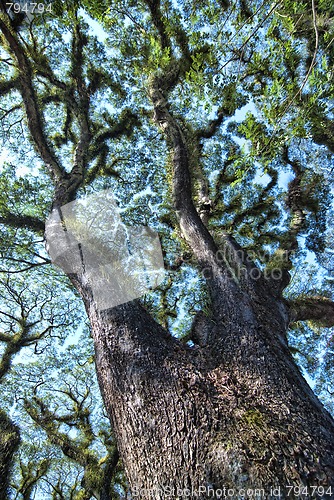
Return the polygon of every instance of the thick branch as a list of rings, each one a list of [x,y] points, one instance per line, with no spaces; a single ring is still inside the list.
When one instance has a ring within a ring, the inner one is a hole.
[[[171,46],[171,43],[163,22],[162,16],[160,8],[160,1],[154,0],[146,0],[146,4],[148,5],[151,15],[153,23],[159,34],[161,45],[163,49]]]
[[[155,0],[146,0],[146,3],[149,7],[153,23],[158,32],[161,44],[162,49],[169,48],[171,49],[172,47],[170,35],[166,29],[162,13],[161,14],[160,3],[162,2]],[[181,23],[179,23],[178,26],[173,25],[173,33],[175,40],[178,45],[182,55],[183,62],[187,62],[187,64],[192,64],[191,54],[189,48],[189,42],[187,34],[183,27]]]
[[[14,89],[17,89],[19,85],[19,80],[17,77],[10,80],[0,82],[0,96],[3,96],[9,93]]]
[[[149,94],[154,107],[154,120],[163,131],[173,154],[173,192],[174,204],[182,233],[192,249],[201,267],[205,269],[214,276],[225,276],[223,280],[229,279],[229,288],[234,289],[235,281],[230,280],[231,276],[244,283],[251,283],[253,274],[248,271],[255,266],[250,260],[246,254],[230,235],[224,234],[222,238],[220,250],[216,245],[211,235],[201,219],[193,203],[187,143],[180,126],[169,111],[167,102],[159,86],[160,79],[153,78],[149,90]]]
[[[32,81],[32,68],[23,48],[20,43],[16,35],[9,27],[4,20],[0,18],[0,28],[10,48],[16,59],[19,73],[19,85],[25,108],[29,130],[38,152],[48,169],[52,178],[57,181],[62,178],[64,172],[49,144],[48,144],[44,133],[42,120],[37,102],[37,98]]]
[[[198,139],[205,138],[203,139],[211,138],[215,135],[223,121],[226,116],[225,115],[222,111],[218,111],[217,116],[218,117],[210,121],[206,128],[198,129],[200,130],[196,131],[196,135]]]
[[[189,170],[189,163],[187,147],[185,138],[179,125],[168,110],[168,105],[159,86],[159,80],[154,78],[149,89],[149,94],[154,107],[154,121],[162,129],[173,152],[173,190],[174,204],[179,220],[182,232],[185,238],[192,248],[199,261],[203,260],[203,254],[212,261],[214,256],[218,249],[196,210],[192,199],[191,178]]]
[[[283,160],[292,167],[294,174],[294,178],[289,184],[286,202],[286,206],[290,212],[290,224],[289,229],[280,243],[280,247],[275,254],[272,262],[276,267],[281,269],[281,279],[275,279],[272,283],[279,293],[287,286],[290,281],[290,276],[289,272],[292,266],[290,258],[294,251],[298,250],[298,237],[305,225],[306,215],[302,201],[302,182],[304,171],[298,160],[291,160],[288,154],[287,146],[283,151]]]
[[[290,313],[290,322],[303,321],[313,321],[324,327],[334,327],[334,302],[327,298],[323,297],[319,297],[304,297],[289,301]]]
[[[31,216],[27,215],[18,215],[11,213],[6,212],[4,215],[0,216],[0,224],[4,224],[4,225],[16,228],[26,228],[31,230],[40,234],[44,234],[45,230],[45,226],[44,222],[36,217]]]
[[[86,40],[81,32],[79,25],[76,25],[74,29],[72,45],[72,71],[75,83],[78,91],[79,99],[78,118],[80,131],[79,138],[75,151],[73,165],[70,176],[70,184],[73,191],[82,184],[86,164],[86,158],[91,136],[89,128],[89,107],[90,101],[85,81],[83,75],[83,53],[82,49],[86,42]]]

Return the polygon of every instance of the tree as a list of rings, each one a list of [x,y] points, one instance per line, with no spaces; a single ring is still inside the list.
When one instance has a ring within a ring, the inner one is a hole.
[[[100,405],[96,378],[93,368],[93,350],[87,331],[78,339],[78,331],[87,329],[87,325],[82,325],[80,303],[67,289],[66,282],[57,272],[45,266],[45,260],[39,256],[40,265],[28,266],[27,255],[32,250],[29,235],[25,231],[25,247],[19,247],[19,252],[13,248],[9,258],[11,264],[9,272],[1,274],[0,285],[1,306],[0,311],[2,354],[0,358],[1,408],[2,437],[1,442],[1,498],[11,498],[29,500],[38,496],[77,500],[87,498],[111,499],[123,498],[127,488],[114,439]],[[71,345],[72,336],[77,337],[79,346]],[[8,241],[8,232],[4,240]],[[9,472],[12,468],[12,480]]]
[[[8,137],[26,136],[26,143],[12,146],[23,156],[26,149],[39,167],[39,181],[35,180],[36,168],[22,181],[8,174],[3,176],[9,202],[1,204],[1,224],[42,234],[48,213],[88,194],[112,188],[126,224],[148,224],[160,233],[166,266],[172,272],[151,296],[100,311],[84,267],[69,271],[72,248],[63,248],[63,269],[84,303],[94,340],[96,369],[104,404],[109,415],[132,492],[146,499],[155,487],[155,498],[165,498],[166,492],[192,489],[202,498],[209,498],[209,488],[231,488],[235,498],[241,498],[243,488],[263,490],[262,497],[271,498],[270,488],[281,488],[281,498],[287,498],[292,485],[295,497],[314,496],[332,495],[334,483],[334,425],[331,417],[305,382],[289,349],[286,332],[298,321],[315,321],[328,328],[334,324],[334,304],[329,297],[309,294],[289,299],[285,293],[293,266],[297,264],[304,245],[319,256],[327,244],[317,228],[326,228],[326,215],[331,202],[330,189],[316,155],[326,162],[331,150],[328,140],[319,140],[319,112],[330,139],[331,113],[317,93],[317,85],[325,85],[327,99],[333,99],[332,74],[322,75],[332,58],[333,46],[319,28],[320,13],[333,8],[325,3],[305,2],[300,13],[306,27],[311,18],[315,42],[294,29],[299,6],[291,1],[288,6],[221,2],[128,1],[108,5],[82,3],[88,14],[101,19],[109,37],[103,47],[90,32],[77,3],[54,4],[55,15],[20,16],[1,3],[2,61],[3,75],[0,85],[3,107],[2,126]],[[51,197],[32,205],[27,195],[29,189],[38,196],[37,182],[44,182]],[[61,217],[48,228],[48,239],[55,240],[63,228]],[[280,178],[282,171],[290,172],[290,180],[285,187]],[[238,122],[238,111],[247,104],[249,112]],[[322,65],[318,75],[314,69],[321,57]],[[31,266],[38,259],[31,254]],[[313,112],[303,116],[305,108]]]
[[[18,446],[20,441],[20,437],[19,430],[15,424],[11,420],[6,413],[1,410],[0,417],[1,433],[0,450],[0,454],[1,465],[0,469],[1,487],[0,491],[3,498],[6,498],[7,492],[8,494],[9,481],[11,470],[10,471],[13,461],[13,456]]]
[[[108,425],[108,421],[99,404],[96,378],[93,371],[93,356],[87,356],[87,351],[91,353],[91,346],[87,350],[87,339],[80,337],[80,347],[71,345],[66,349],[62,349],[61,357],[56,351],[47,355],[33,364],[17,365],[12,375],[11,388],[16,400],[15,417],[19,418],[22,440],[18,460],[16,460],[11,487],[17,498],[31,498],[40,496],[63,499],[68,498],[75,500],[94,498],[109,500],[123,498],[127,488],[114,439]],[[87,358],[81,366],[85,353]]]

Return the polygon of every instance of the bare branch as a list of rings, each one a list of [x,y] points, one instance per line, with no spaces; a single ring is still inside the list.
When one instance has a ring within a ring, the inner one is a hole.
[[[24,261],[28,264],[27,267],[22,268],[13,270],[12,268],[11,270],[5,269],[0,269],[0,273],[13,274],[20,274],[20,273],[28,271],[34,268],[49,264],[51,263],[51,260],[46,260],[42,262],[34,262],[36,263]],[[19,259],[15,259],[8,257],[4,257],[5,260],[8,260],[14,262],[19,262],[23,263],[24,262]]]
[[[18,104],[9,109],[8,110],[1,108],[1,112],[2,110],[4,114],[0,117],[0,120],[2,120],[8,116],[11,113],[21,108],[21,104]]]
[[[274,4],[268,12],[263,19],[254,29],[239,48],[238,47],[239,53],[241,53],[242,54],[244,49],[247,45],[248,43],[263,26],[265,22],[281,3],[281,0],[280,0]],[[233,56],[224,63],[218,70],[218,72],[220,72],[231,62],[235,60],[235,57]],[[229,43],[233,40],[234,36],[238,35],[238,31],[229,41]],[[262,9],[263,4],[259,7],[257,12]],[[248,22],[248,18],[247,21],[245,22]]]

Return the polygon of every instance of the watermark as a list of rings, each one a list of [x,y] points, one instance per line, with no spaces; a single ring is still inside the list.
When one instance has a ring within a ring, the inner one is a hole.
[[[163,255],[158,234],[145,226],[128,226],[123,222],[111,190],[106,190],[72,202],[53,210],[46,223],[46,233],[47,248],[52,262],[68,274],[78,274],[84,277],[90,287],[99,310],[105,310],[140,297],[156,288],[165,279],[165,273]],[[237,245],[230,237],[226,236],[229,240],[214,255],[211,265],[201,269],[202,277],[206,280],[214,279],[219,269],[227,269],[230,279],[237,280],[250,279],[254,281],[261,279],[281,280],[288,255],[283,252],[273,265],[269,252],[258,253],[247,252]],[[252,263],[256,261],[269,263],[263,270]],[[183,261],[191,263],[191,255]]]
[[[229,273],[231,279],[239,281],[243,279],[249,278],[253,281],[256,281],[260,279],[271,280],[281,280],[283,275],[283,271],[282,267],[266,268],[262,271],[257,267],[254,267],[250,269],[244,266],[234,268],[232,271],[229,267]],[[201,272],[202,277],[206,280],[214,279],[214,269],[211,267],[204,267]]]
[[[214,260],[218,266],[222,266],[228,269],[230,274],[231,279],[239,281],[243,279],[249,278],[254,281],[261,279],[270,280],[282,280],[284,269],[288,267],[292,252],[278,251],[274,258],[269,252],[259,250],[258,254],[253,251],[248,252],[241,248],[235,248],[232,243],[225,245],[215,253]],[[207,280],[214,278],[213,274],[217,271],[212,265],[202,269],[201,273],[203,278]],[[262,264],[263,270],[253,263],[258,262]]]
[[[26,17],[30,22],[35,15],[48,14],[52,14],[53,10],[53,5],[50,1],[49,3],[43,2],[36,2],[21,0],[13,2],[6,2],[5,5],[6,10],[9,16],[12,18],[16,15],[20,15]]]
[[[222,486],[221,488],[215,488],[203,485],[196,488],[180,488],[165,486],[167,487],[149,489],[137,488],[133,488],[131,493],[133,498],[160,498],[158,497],[167,498],[185,499],[188,498],[204,498],[223,499],[240,499],[244,498],[251,499],[258,499],[267,498],[269,493],[272,498],[279,498],[281,494],[280,487],[273,487],[266,490],[262,488],[234,488]]]
[[[158,234],[144,226],[129,227],[122,220],[111,190],[107,190],[72,202],[53,210],[46,223],[46,236],[47,248],[52,262],[68,274],[79,274],[85,279],[92,291],[94,300],[99,310],[108,309],[139,297],[154,289],[161,283],[165,276],[163,257]]]
[[[177,499],[198,498],[228,499],[241,500],[248,500],[253,499],[257,500],[266,499],[279,499],[283,496],[289,498],[317,498],[322,497],[331,499],[333,491],[332,487],[316,486],[293,486],[287,485],[284,487],[278,486],[274,486],[266,488],[235,488],[223,486],[219,488],[204,485],[197,488],[179,488],[171,486],[159,487],[155,487],[151,489],[139,488],[134,487],[131,492],[133,498],[173,498]]]

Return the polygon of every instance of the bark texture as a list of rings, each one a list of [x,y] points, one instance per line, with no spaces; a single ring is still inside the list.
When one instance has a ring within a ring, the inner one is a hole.
[[[205,330],[205,341],[194,347],[184,345],[169,335],[138,302],[131,302],[102,312],[97,309],[85,274],[80,272],[70,278],[83,298],[91,324],[96,354],[96,366],[101,392],[117,438],[119,449],[133,494],[145,499],[153,496],[162,500],[171,491],[177,499],[186,488],[199,498],[210,498],[210,488],[233,490],[233,498],[244,498],[242,490],[261,489],[261,498],[275,498],[272,488],[280,488],[281,498],[289,498],[289,486],[304,487],[334,487],[334,422],[304,380],[289,351],[285,336],[293,309],[282,298],[273,279],[266,279],[230,235],[224,235],[218,247],[198,214],[192,199],[188,147],[181,128],[169,110],[163,89],[168,77],[163,81],[153,78],[150,84],[150,96],[154,110],[154,120],[164,133],[173,156],[173,188],[174,204],[183,236],[191,248],[206,279],[212,306],[211,317],[201,318],[200,328]],[[314,489],[313,498],[322,497],[321,490]],[[318,314],[317,310],[308,307],[308,315]],[[294,498],[304,498],[301,492]],[[173,73],[169,79],[175,81]]]
[[[91,322],[96,352],[96,368],[105,404],[110,415],[131,487],[142,498],[149,498],[149,491],[160,488],[155,494],[156,498],[165,498],[164,488],[193,489],[200,493],[200,488],[233,488],[235,492],[243,488],[264,488],[266,498],[270,498],[270,487],[281,487],[282,498],[288,498],[286,486],[333,486],[334,470],[334,431],[333,420],[315,397],[298,370],[285,343],[285,317],[280,307],[272,302],[270,310],[254,302],[250,305],[237,300],[229,316],[214,322],[213,326],[216,342],[206,347],[189,348],[180,344],[157,325],[138,303],[129,303],[101,313],[96,310],[87,290],[81,288]],[[209,498],[208,494],[203,492],[199,498]]]
[[[19,429],[9,418],[4,411],[0,410],[0,499],[7,500],[8,496],[8,490],[10,478],[10,472],[13,461],[13,456],[19,445],[20,439]]]

